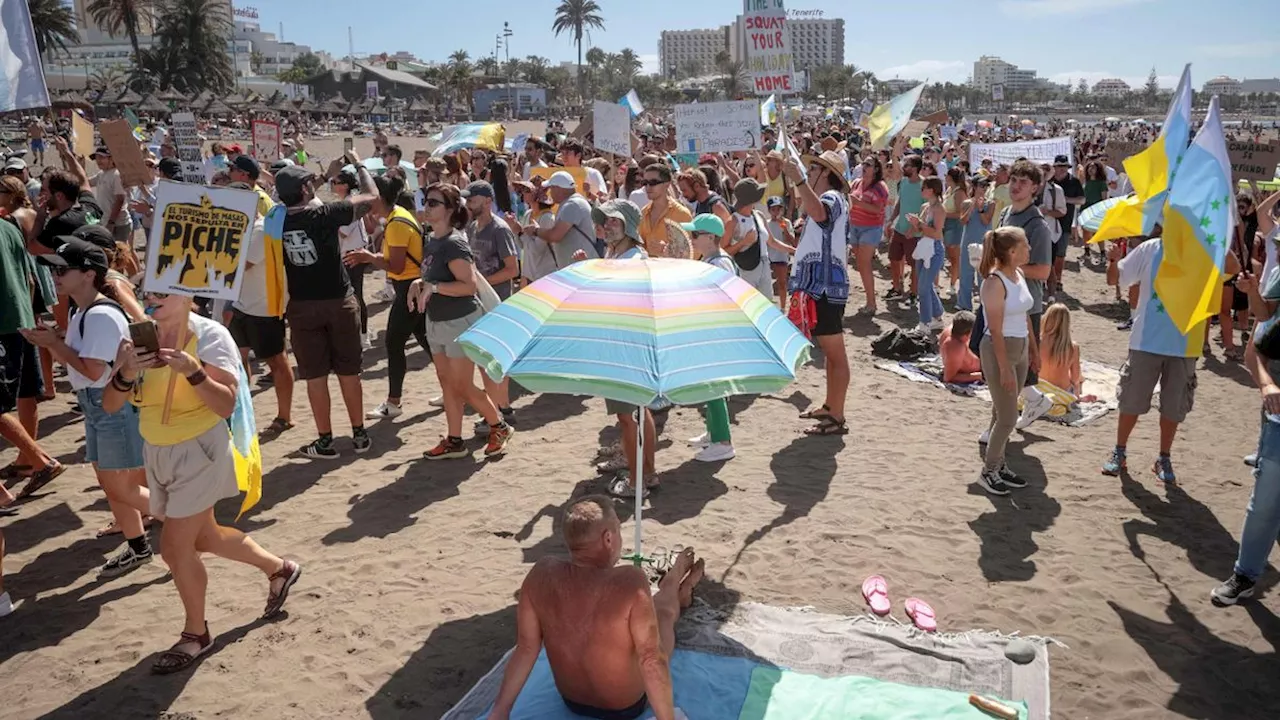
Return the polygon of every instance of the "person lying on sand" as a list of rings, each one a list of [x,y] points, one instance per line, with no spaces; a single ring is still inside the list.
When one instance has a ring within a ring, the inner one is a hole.
[[[939,349],[943,364],[943,381],[947,383],[968,383],[979,382],[983,380],[980,361],[970,348],[970,338],[975,322],[975,314],[966,310],[960,310],[953,318],[951,325],[943,331],[939,339]]]
[[[705,573],[705,564],[688,549],[678,555],[671,570],[660,580],[658,593],[652,595],[647,577],[638,567],[617,565],[622,553],[621,523],[609,498],[595,494],[575,500],[565,512],[562,532],[570,553],[570,559],[548,558],[538,562],[523,582],[517,612],[517,644],[506,665],[503,682],[488,720],[506,720],[544,645],[556,685],[569,711],[585,717],[625,720],[640,717],[651,704],[656,720],[671,720],[676,717],[669,663],[675,644],[674,626],[682,611],[692,603],[692,591]]]

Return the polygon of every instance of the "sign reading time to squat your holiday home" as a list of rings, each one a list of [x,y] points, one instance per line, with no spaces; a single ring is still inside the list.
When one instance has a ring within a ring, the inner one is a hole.
[[[754,93],[758,95],[782,95],[796,92],[794,73],[794,60],[784,0],[744,0],[743,20],[746,54],[746,71],[754,86]]]

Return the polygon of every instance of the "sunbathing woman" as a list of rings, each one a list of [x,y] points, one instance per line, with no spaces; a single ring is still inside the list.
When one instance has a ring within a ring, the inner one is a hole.
[[[1083,378],[1081,370],[1080,351],[1079,345],[1072,341],[1069,309],[1063,303],[1055,303],[1047,309],[1043,319],[1040,353],[1041,361],[1040,380],[1048,382],[1072,395],[1078,400],[1091,400],[1092,396],[1083,397]]]

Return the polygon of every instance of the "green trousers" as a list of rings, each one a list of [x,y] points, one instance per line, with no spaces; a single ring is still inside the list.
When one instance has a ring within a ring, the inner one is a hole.
[[[722,398],[708,402],[705,407],[705,420],[706,428],[711,443],[722,443],[731,441],[729,415],[726,400]]]

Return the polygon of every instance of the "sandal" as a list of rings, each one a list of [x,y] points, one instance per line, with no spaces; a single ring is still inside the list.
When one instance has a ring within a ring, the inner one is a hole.
[[[0,469],[0,480],[6,481],[13,480],[30,476],[32,469],[30,465],[20,465],[16,461]]]
[[[1241,362],[1243,359],[1243,353],[1238,347],[1233,347],[1226,350],[1224,354],[1225,359],[1235,362]]]
[[[888,594],[887,582],[881,575],[872,575],[865,579],[862,585],[862,595],[874,614],[884,617],[891,612],[891,605]]]
[[[123,533],[113,520],[112,522],[95,533],[95,539],[99,539]],[[142,522],[144,531],[149,530],[155,517],[148,515],[142,515]]]
[[[294,424],[284,418],[276,417],[267,428],[261,431],[260,435],[265,436],[277,436],[288,430],[293,428]]]
[[[846,420],[837,420],[832,415],[821,416],[817,424],[804,430],[805,434],[811,436],[824,436],[847,435],[849,431]]]
[[[814,408],[800,413],[799,417],[802,419],[819,419],[831,416],[830,415],[830,407],[825,403],[818,408]]]
[[[281,569],[269,576],[269,583],[282,578],[284,582],[279,591],[269,592],[268,602],[262,617],[265,619],[270,618],[279,613],[287,599],[290,590],[300,577],[301,573],[301,566],[295,562],[285,559]]]
[[[931,606],[923,600],[914,597],[906,599],[904,603],[904,610],[917,628],[925,632],[935,632],[937,628],[936,616]]]
[[[27,482],[16,496],[17,501],[26,499],[43,488],[50,482],[65,472],[66,466],[56,461],[32,474]]]
[[[627,477],[617,475],[608,487],[608,493],[615,498],[626,499],[631,499],[635,497],[635,488],[632,486]],[[647,499],[656,486],[652,486],[646,485],[642,492],[642,499]]]
[[[160,675],[173,674],[187,669],[193,665],[196,660],[212,648],[213,642],[206,623],[206,628],[204,633],[200,635],[185,632],[181,633],[179,642],[169,649],[161,654],[152,665],[152,673]],[[193,654],[177,648],[191,643],[199,644],[199,649]]]

